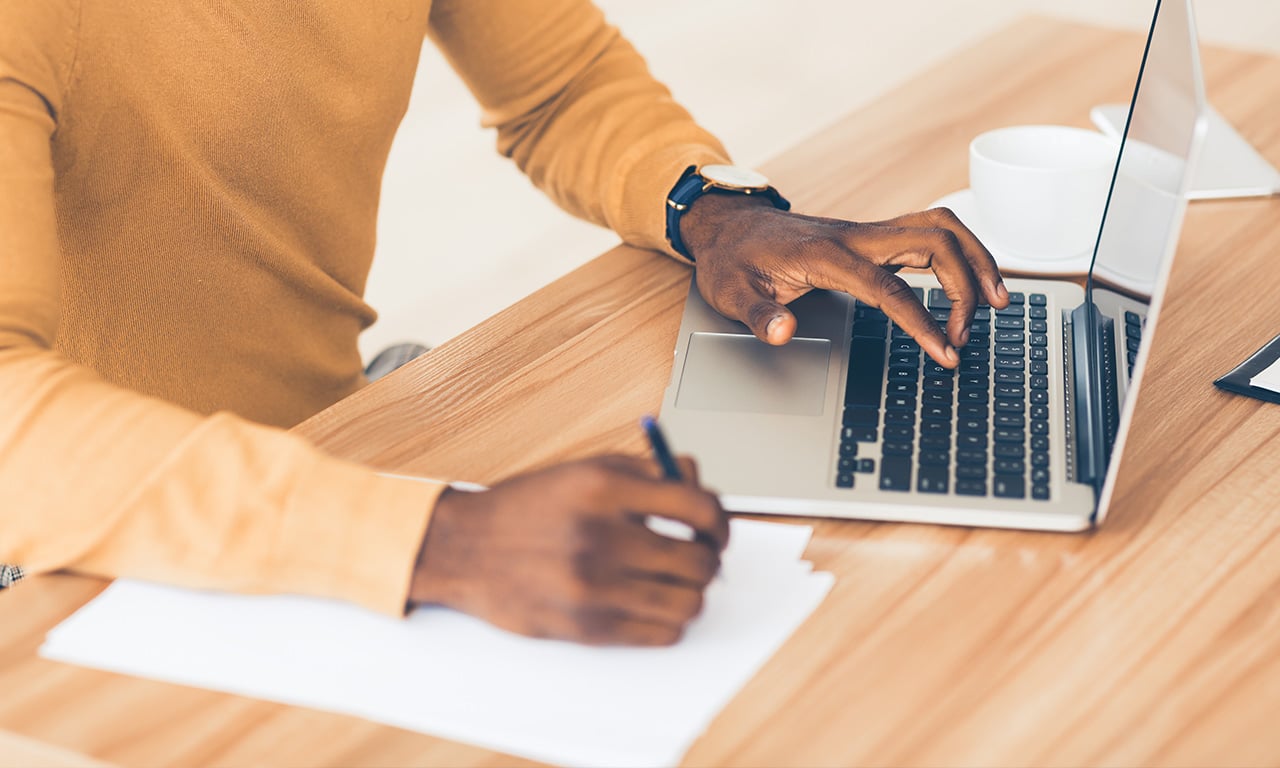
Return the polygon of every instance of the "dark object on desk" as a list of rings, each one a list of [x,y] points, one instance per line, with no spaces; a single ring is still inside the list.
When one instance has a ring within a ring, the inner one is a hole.
[[[1216,380],[1214,384],[1221,389],[1274,403],[1280,403],[1280,393],[1267,389],[1251,385],[1250,380],[1280,358],[1280,336],[1279,334],[1233,370]]]

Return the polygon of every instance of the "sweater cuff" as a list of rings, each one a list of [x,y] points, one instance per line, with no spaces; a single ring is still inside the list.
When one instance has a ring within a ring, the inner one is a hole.
[[[447,485],[404,478],[379,475],[361,465],[330,459],[314,465],[298,487],[278,533],[277,550],[291,550],[289,578],[300,592],[318,593],[351,602],[400,618],[405,614],[411,578],[435,503]],[[300,558],[296,542],[307,542],[308,553]]]
[[[608,200],[609,226],[628,244],[662,252],[684,263],[691,263],[671,248],[666,238],[666,201],[670,192],[688,167],[715,163],[726,164],[730,162],[723,149],[715,144],[683,143],[666,144],[654,149],[655,141],[651,140],[632,150],[619,164],[620,169]]]

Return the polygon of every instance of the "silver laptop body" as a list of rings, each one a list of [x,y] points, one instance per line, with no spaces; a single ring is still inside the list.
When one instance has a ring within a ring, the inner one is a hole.
[[[950,381],[950,417],[944,419],[946,383],[923,352],[913,373],[906,336],[869,308],[842,294],[814,291],[790,305],[799,322],[794,340],[782,347],[770,347],[709,307],[691,284],[660,417],[675,448],[698,458],[702,481],[733,511],[1070,531],[1086,529],[1103,521],[1180,230],[1193,165],[1206,128],[1204,93],[1190,0],[1158,1],[1086,288],[1065,280],[1007,279],[1007,288],[1021,303],[1021,317],[987,308],[987,337],[962,349],[962,368]],[[1039,344],[1038,360],[1024,359],[1024,371],[990,368],[1015,362],[997,354],[997,338],[1014,339],[1020,318],[1025,341]],[[941,321],[949,310],[932,274],[903,275]],[[980,381],[973,348],[986,350],[988,383],[985,397],[974,393]],[[980,400],[987,406],[985,424],[978,418]],[[975,320],[974,338],[981,338],[982,318]],[[979,433],[985,437],[985,458],[978,451]],[[904,404],[914,396],[914,408],[904,416]],[[1143,182],[1116,185],[1122,176]]]

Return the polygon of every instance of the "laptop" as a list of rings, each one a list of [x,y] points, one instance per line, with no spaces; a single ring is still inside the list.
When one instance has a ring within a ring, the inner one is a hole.
[[[1206,129],[1205,98],[1190,0],[1157,2],[1086,284],[1047,279],[1007,279],[1012,302],[1006,310],[980,306],[958,370],[942,369],[880,311],[836,292],[813,291],[790,305],[799,322],[792,342],[772,348],[710,308],[691,285],[681,324],[672,376],[660,411],[673,445],[698,457],[701,477],[731,511],[1068,531],[1086,530],[1103,522],[1176,246],[1194,163]],[[944,328],[951,306],[932,274],[902,275]]]

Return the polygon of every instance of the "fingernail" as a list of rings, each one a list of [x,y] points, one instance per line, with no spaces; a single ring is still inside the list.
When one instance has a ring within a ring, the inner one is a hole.
[[[944,356],[951,362],[958,364],[959,360],[958,354],[955,348],[950,345],[946,345],[944,352]]]
[[[969,342],[970,334],[970,328],[966,327],[961,333],[959,342],[961,346],[965,346]]]
[[[765,335],[767,339],[772,339],[774,330],[782,319],[782,315],[777,315],[770,320],[766,328],[766,333]]]
[[[996,286],[996,292],[1002,300],[1006,300],[1010,297],[1007,289],[1003,282],[1004,281],[999,281]]]

